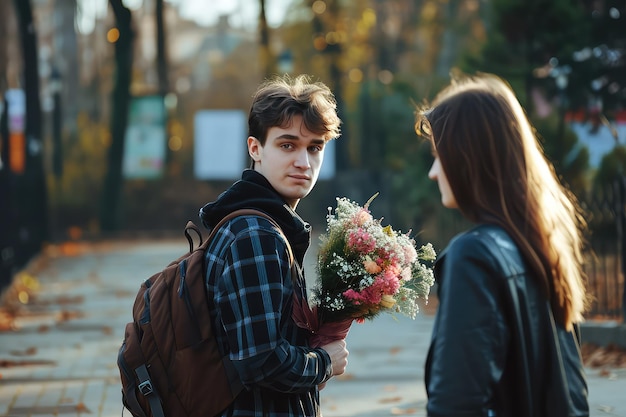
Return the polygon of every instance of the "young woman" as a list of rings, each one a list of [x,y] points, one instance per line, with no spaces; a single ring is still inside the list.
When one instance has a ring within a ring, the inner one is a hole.
[[[545,157],[525,113],[508,84],[494,75],[483,74],[476,76],[461,76],[440,92],[429,107],[417,110],[416,131],[431,141],[435,159],[428,177],[438,183],[444,207],[457,209],[476,226],[454,238],[440,255],[435,266],[439,303],[425,374],[429,416],[588,416],[587,386],[580,354],[577,323],[582,320],[586,302],[582,266],[582,232],[584,225],[576,201],[559,182],[552,166]]]

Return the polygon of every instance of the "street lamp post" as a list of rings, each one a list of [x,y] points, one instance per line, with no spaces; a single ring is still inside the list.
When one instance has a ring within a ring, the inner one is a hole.
[[[16,239],[16,232],[13,205],[13,190],[8,156],[9,144],[8,115],[8,106],[5,102],[5,97],[0,97],[0,229],[3,233],[0,233],[0,293],[10,284],[15,267]]]
[[[53,146],[52,155],[52,164],[53,172],[56,178],[60,179],[63,172],[62,149],[62,102],[61,98],[62,84],[62,80],[60,72],[55,68],[53,68],[50,77],[49,86],[49,90],[52,96],[53,103],[52,116],[52,142]]]
[[[48,108],[50,115],[51,151],[51,169],[55,179],[54,189],[50,199],[50,233],[53,239],[56,239],[59,226],[59,198],[62,188],[60,183],[63,172],[62,147],[62,101],[61,97],[62,87],[62,78],[60,73],[56,67],[52,66],[49,78],[47,82],[47,91],[50,104]]]

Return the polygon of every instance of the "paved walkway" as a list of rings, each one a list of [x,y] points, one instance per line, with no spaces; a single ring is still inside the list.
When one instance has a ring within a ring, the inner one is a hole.
[[[116,417],[122,414],[121,398],[116,356],[123,337],[124,324],[130,319],[132,302],[141,281],[187,250],[186,241],[148,241],[64,245],[50,248],[30,264],[19,277],[25,287],[39,287],[27,308],[23,309],[15,323],[17,330],[0,332],[0,417],[19,416],[79,416]],[[423,365],[431,329],[433,317],[423,312],[415,321],[383,315],[371,322],[353,325],[348,338],[350,354],[347,373],[330,381],[322,392],[322,408],[325,417],[381,417],[402,415],[425,416],[424,408],[426,401],[423,382]],[[589,370],[590,396],[593,416],[626,416],[626,369]]]

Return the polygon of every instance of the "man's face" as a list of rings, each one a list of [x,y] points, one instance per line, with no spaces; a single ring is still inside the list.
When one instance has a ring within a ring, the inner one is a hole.
[[[317,180],[323,160],[325,139],[309,131],[305,126],[301,116],[297,115],[293,117],[290,124],[284,128],[278,127],[273,127],[268,130],[267,138],[263,147],[256,137],[249,137],[247,142],[249,153],[254,162],[254,169],[264,175],[273,187],[294,210],[297,203],[311,191]]]

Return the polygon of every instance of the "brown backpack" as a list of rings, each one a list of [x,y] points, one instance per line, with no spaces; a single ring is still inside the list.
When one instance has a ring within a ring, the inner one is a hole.
[[[228,358],[220,355],[211,322],[210,313],[212,306],[206,295],[204,262],[206,249],[217,230],[227,221],[237,216],[248,215],[260,216],[268,219],[281,231],[277,224],[265,213],[251,209],[242,209],[229,214],[214,227],[206,241],[202,242],[202,234],[197,226],[190,221],[185,228],[184,234],[189,242],[190,252],[182,256],[142,283],[133,305],[133,321],[126,325],[124,340],[118,354],[118,365],[121,377],[123,405],[136,417],[214,417],[230,405],[243,388],[236,371]],[[201,244],[195,250],[191,230],[198,234]]]

